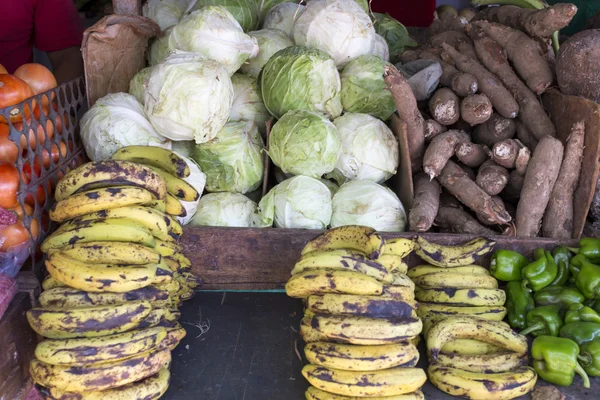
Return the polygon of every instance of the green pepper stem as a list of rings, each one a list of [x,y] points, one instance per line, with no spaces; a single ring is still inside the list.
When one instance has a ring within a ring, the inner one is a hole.
[[[583,368],[579,363],[576,363],[575,370],[576,373],[580,375],[583,381],[583,387],[587,389],[588,388],[590,388],[590,382],[589,378],[587,374]]]
[[[582,353],[577,356],[578,360],[582,363],[582,365],[586,367],[592,364],[593,360],[591,355],[588,353]]]
[[[539,322],[537,323],[532,325],[520,332],[521,335],[526,335],[539,330],[544,329],[544,325],[545,326],[543,322]]]
[[[522,280],[521,283],[522,289],[530,293],[533,291],[528,287],[528,280],[524,279],[526,280]]]

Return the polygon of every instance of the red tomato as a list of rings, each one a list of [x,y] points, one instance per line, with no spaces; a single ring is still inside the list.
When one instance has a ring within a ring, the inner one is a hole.
[[[57,87],[57,82],[51,71],[43,65],[35,63],[22,64],[13,74],[27,83],[33,91],[35,95],[42,93],[53,88]]]
[[[10,210],[16,213],[19,217],[18,221],[14,224],[0,231],[0,251],[5,252],[15,246],[20,245],[30,240],[31,237],[28,231],[23,224],[23,209],[19,206],[18,206]],[[34,218],[31,222],[31,235],[36,239],[39,235],[39,222]],[[25,211],[28,216],[33,215],[34,209],[28,205],[24,205]]]
[[[16,169],[12,163],[0,163],[0,206],[6,209],[15,207],[17,204],[17,192],[19,188],[19,176],[17,168]]]
[[[51,163],[58,164],[61,156],[64,158],[67,156],[67,145],[64,141],[60,141],[60,146],[52,143],[50,155],[46,149],[43,150],[42,159],[43,166],[48,169]],[[73,147],[73,142],[70,142],[71,151]],[[61,149],[59,153],[59,148]]]
[[[3,108],[15,105],[33,96],[33,92],[27,83],[19,78],[9,74],[0,74],[0,108]],[[18,108],[14,108],[10,113],[11,114],[10,118],[12,122],[19,122],[23,120],[23,115]],[[30,109],[28,105],[24,105],[24,111],[25,117],[30,116]],[[5,117],[0,116],[0,122],[7,122]]]
[[[20,139],[20,144],[23,151],[27,150],[28,144],[32,150],[35,150],[38,139],[41,147],[45,144],[46,138],[53,139],[55,129],[54,126],[49,119],[46,123],[46,131],[44,131],[43,124],[39,123],[36,130],[37,134],[31,126],[27,135],[23,131],[23,122],[14,123],[14,127],[21,132],[23,132]]]
[[[16,163],[18,155],[18,148],[16,144],[10,140],[9,135],[10,129],[8,125],[0,123],[0,162],[5,162],[13,164]]]
[[[25,184],[30,184],[34,179],[39,179],[42,171],[39,162],[39,158],[37,155],[34,163],[33,172],[29,162],[26,162],[23,166],[22,172],[23,180]],[[36,192],[35,197],[30,193],[26,195],[25,199],[25,203],[33,207],[36,202],[40,205],[44,205],[46,200],[46,193],[42,185],[38,185],[36,188]]]

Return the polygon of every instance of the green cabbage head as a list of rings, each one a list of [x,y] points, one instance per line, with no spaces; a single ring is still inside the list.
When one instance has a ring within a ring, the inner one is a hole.
[[[248,32],[248,35],[256,39],[258,43],[259,49],[258,55],[255,57],[250,59],[240,67],[240,71],[256,79],[263,67],[268,61],[272,55],[283,49],[294,45],[293,41],[282,31],[278,29],[265,29],[257,31]]]
[[[226,9],[238,22],[244,31],[250,31],[256,29],[259,25],[259,10],[257,2],[254,0],[197,0],[191,11],[195,11],[207,6],[220,6]]]
[[[279,51],[273,55],[265,65],[259,77],[259,81],[264,102],[269,112],[277,118],[281,118],[286,113],[291,110],[302,110],[318,112],[323,114],[332,119],[342,114],[342,107],[340,97],[341,86],[339,74],[332,59],[322,51],[301,46],[292,46]]]
[[[131,79],[129,87],[129,94],[133,95],[143,106],[144,100],[147,83],[150,77],[153,67],[148,67],[141,70]]]
[[[194,217],[189,225],[204,226],[244,227],[255,227],[259,226],[259,220],[256,203],[245,196],[238,193],[220,192],[222,193],[210,193],[203,196],[199,201],[198,208]]]
[[[261,133],[264,133],[266,128],[266,121],[271,117],[268,111],[264,105],[258,84],[255,78],[243,74],[237,73],[230,77],[233,85],[234,95],[233,104],[231,109],[229,122],[247,120],[255,121]]]
[[[406,28],[398,21],[388,14],[374,13],[375,19],[375,31],[384,38],[388,44],[390,57],[391,62],[395,64],[400,61],[401,54],[408,48],[418,46],[418,44],[415,40],[411,38]]]
[[[182,17],[188,5],[188,0],[148,0],[144,5],[142,9],[143,16],[150,18],[156,22],[160,27],[163,30],[178,23]]]
[[[280,168],[284,174],[303,175],[315,178],[319,178],[324,174],[332,171],[338,161],[341,150],[341,143],[338,131],[334,124],[322,115],[314,112],[297,110],[288,112],[274,124],[269,137],[269,154],[274,164]]]

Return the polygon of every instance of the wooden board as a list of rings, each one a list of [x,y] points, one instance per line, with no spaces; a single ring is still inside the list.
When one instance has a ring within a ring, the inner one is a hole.
[[[202,289],[235,290],[251,290],[282,289],[289,277],[292,269],[306,243],[322,232],[311,230],[264,228],[266,229],[243,228],[192,227],[186,226],[181,241],[184,253],[192,262],[193,272],[205,280]],[[520,238],[499,236],[493,238],[498,241],[496,247],[517,250],[529,255],[538,247],[551,249],[559,244],[556,240],[541,238]],[[422,236],[434,242],[447,245],[455,245],[471,240],[475,236],[446,234],[424,234]],[[385,238],[398,237],[414,237],[412,233],[383,234]],[[422,262],[418,257],[413,255],[406,260],[409,265],[416,265]],[[489,261],[489,257],[480,260],[485,264]]]
[[[600,169],[600,105],[581,97],[565,95],[553,88],[543,96],[543,104],[548,111],[556,127],[558,138],[565,143],[575,122],[585,121],[585,145],[580,178],[574,197],[573,238],[578,238],[582,235],[590,205],[591,205]]]

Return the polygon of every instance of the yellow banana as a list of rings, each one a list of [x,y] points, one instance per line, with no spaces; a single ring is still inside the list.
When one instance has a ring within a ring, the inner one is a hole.
[[[183,229],[181,225],[178,221],[168,214],[165,213],[166,207],[166,201],[165,204],[165,210],[161,210],[166,219],[169,221],[167,225],[168,225],[169,234],[172,238],[176,240],[183,235]]]
[[[415,289],[415,283],[406,275],[402,273],[399,273],[395,272],[391,275],[393,275],[393,282],[390,284],[393,286],[399,286],[408,287],[413,290]]]
[[[97,337],[121,333],[135,328],[149,315],[152,308],[149,301],[136,301],[112,306],[100,306],[71,309],[33,308],[27,312],[27,318],[32,329],[42,336],[52,339],[65,339],[83,337]]]
[[[424,289],[437,288],[469,289],[473,288],[498,289],[498,283],[496,279],[490,275],[480,274],[448,273],[432,273],[416,277],[412,279],[414,283]]]
[[[408,269],[408,265],[404,262],[403,263],[402,257],[391,254],[381,254],[375,261],[385,267],[387,271],[400,273],[402,274],[406,274]]]
[[[408,269],[407,275],[412,279],[416,278],[420,276],[429,274],[434,273],[447,273],[451,274],[455,273],[466,274],[477,274],[490,275],[489,270],[484,267],[476,265],[472,265],[449,268],[437,267],[429,265],[419,265]]]
[[[309,364],[304,366],[301,372],[311,385],[326,392],[347,396],[367,397],[376,396],[391,396],[411,393],[421,388],[427,378],[424,370],[417,368],[408,368],[398,367],[385,370],[366,372],[338,370],[321,366]]]
[[[35,355],[37,359],[47,364],[80,366],[90,364],[124,359],[153,349],[159,346],[167,336],[167,329],[163,327],[156,327],[147,329],[137,330],[119,334],[100,337],[71,339],[44,340],[38,344],[35,350]]]
[[[414,367],[417,363],[419,359],[419,353],[417,349],[414,345],[407,343],[403,343],[375,346],[362,346],[322,342],[308,343],[303,350],[309,363],[313,364],[341,370],[358,371],[372,371],[391,368],[399,366],[408,367]]]
[[[447,354],[454,353],[464,355],[482,355],[499,353],[506,351],[499,347],[482,341],[471,339],[455,339],[448,341],[442,348],[442,352],[439,354]]]
[[[155,247],[155,239],[151,232],[139,224],[132,222],[115,219],[115,220],[96,221],[80,228],[64,232],[56,232],[52,234],[42,243],[41,249],[44,253],[54,249],[59,249],[69,245],[84,243],[103,241],[116,242],[125,242],[138,243],[151,248]]]
[[[329,249],[348,249],[362,252],[372,259],[376,259],[382,252],[384,241],[380,234],[371,228],[363,226],[348,225],[331,229],[308,242],[302,251],[302,255],[312,252],[321,251]]]
[[[523,354],[527,352],[527,343],[526,336],[518,334],[512,330],[508,324],[500,321],[491,321],[478,318],[463,316],[452,316],[435,323],[427,333],[427,341],[428,355],[432,361],[437,360],[438,355],[446,342],[455,339],[474,339],[486,342],[516,353]]]
[[[315,270],[313,271],[308,271],[292,276],[285,285],[287,295],[291,297],[307,297],[313,294],[336,293],[342,293],[362,295],[378,295],[382,293],[383,288],[383,284],[374,278],[368,276],[358,272],[334,270]]]
[[[416,318],[373,318],[350,316],[314,315],[310,321],[310,325],[328,338],[345,342],[345,343],[363,345],[374,345],[404,342],[421,333],[422,327],[422,321]]]
[[[486,289],[482,288],[464,289],[445,288],[423,289],[417,286],[415,289],[415,297],[420,302],[442,303],[447,304],[478,306],[502,306],[506,301],[506,295],[503,289]]]
[[[43,291],[40,295],[38,300],[41,307],[50,308],[77,308],[95,306],[106,306],[122,304],[127,302],[143,300],[150,301],[154,307],[162,307],[169,304],[169,293],[154,286],[146,286],[146,287],[124,293],[115,293],[105,292],[99,293],[82,291],[77,289],[66,287],[58,287]]]
[[[53,277],[71,287],[90,292],[102,292],[107,291],[121,293],[139,289],[154,284],[172,281],[172,274],[167,267],[161,264],[127,265],[89,264],[81,262],[60,253],[53,253],[46,261],[46,268]]]
[[[118,150],[113,154],[112,159],[117,160],[124,160],[147,165],[159,168],[179,178],[185,178],[189,176],[191,172],[185,160],[170,150],[152,146],[128,146]]]
[[[404,258],[418,248],[418,244],[415,240],[411,239],[401,238],[394,238],[385,240],[382,253],[384,255],[390,255],[399,256],[400,258]]]
[[[440,353],[436,362],[438,365],[456,368],[467,371],[485,373],[495,373],[512,371],[527,365],[527,356],[513,352],[502,352],[500,353],[481,355],[467,355],[448,353]]]
[[[179,324],[175,324],[175,327],[171,328],[167,328],[167,336],[160,345],[161,348],[167,348],[172,351],[180,342],[186,335],[186,331]]]
[[[145,206],[156,210],[160,212],[165,213],[166,211],[166,201],[164,197],[163,199],[157,200],[153,200],[147,203],[145,203]]]
[[[189,300],[194,297],[195,293],[195,291],[191,288],[190,287],[185,285],[181,285],[181,287],[177,294],[182,301],[186,301]]]
[[[418,306],[417,313],[420,318],[428,318],[436,322],[447,317],[455,315],[471,316],[489,320],[502,321],[508,310],[503,306],[455,306],[443,304],[429,303],[420,302]]]
[[[475,264],[478,257],[484,256],[492,251],[496,243],[495,241],[484,238],[478,238],[461,245],[453,246],[446,246],[432,243],[419,235],[418,240],[419,247],[416,250],[416,254],[429,264],[440,267],[454,267]]]
[[[320,314],[343,315],[351,315],[377,318],[406,317],[416,316],[415,312],[416,302],[408,302],[389,298],[383,299],[379,296],[364,296],[340,294],[325,294],[323,295],[311,295],[307,300],[307,307],[315,313]]]
[[[159,263],[161,260],[161,255],[153,249],[137,243],[127,242],[115,242],[97,241],[70,245],[60,248],[60,252],[79,261],[91,263],[122,264],[138,264]]]
[[[166,207],[165,212],[171,216],[184,217],[188,214],[185,208],[182,204],[181,201],[170,194],[167,194],[166,199]]]
[[[39,391],[44,395],[56,400],[132,400],[136,399],[153,400],[158,399],[165,393],[169,386],[170,374],[169,369],[165,367],[161,369],[158,373],[140,381],[116,388],[99,391],[88,391],[80,393],[67,392],[52,388],[43,388]]]
[[[166,183],[167,192],[173,196],[181,200],[186,201],[192,202],[198,200],[200,194],[187,182],[182,179],[175,176],[159,168],[151,167],[154,171],[156,173],[164,179]]]
[[[393,283],[393,277],[384,266],[370,259],[361,252],[344,249],[330,249],[306,254],[296,263],[291,273],[293,275],[316,269],[322,269],[341,270],[358,272],[372,277],[386,283]]]
[[[409,302],[413,302],[415,299],[415,293],[413,288],[408,286],[389,286],[387,285],[383,287],[383,292],[380,299],[389,298],[401,301]]]
[[[58,182],[55,192],[55,197],[56,201],[60,202],[77,193],[95,189],[119,186],[129,186],[143,188],[154,194],[155,199],[164,199],[167,190],[165,181],[151,169],[146,166],[130,162],[124,161],[105,160],[87,163],[71,171],[62,179]]]
[[[346,396],[338,395],[331,393],[323,391],[312,386],[307,389],[305,396],[306,400],[363,400],[365,397]],[[416,392],[399,395],[391,396],[381,396],[369,397],[369,400],[426,400],[424,395],[419,389]]]
[[[330,341],[327,337],[316,330],[311,326],[312,315],[304,317],[301,322],[300,327],[300,335],[304,342],[307,343],[317,342]]]
[[[57,222],[63,222],[84,215],[112,208],[116,208],[129,206],[142,205],[154,200],[153,194],[149,191],[142,188],[131,186],[113,186],[115,187],[104,188],[91,190],[73,195],[54,204],[49,213],[50,219]]]
[[[169,242],[157,240],[155,242],[154,248],[157,252],[163,256],[172,256],[182,251],[181,245],[173,242]]]
[[[67,287],[67,286],[50,275],[46,277],[42,283],[42,289],[46,291],[49,290],[56,288],[60,288]]]
[[[176,253],[171,256],[170,257],[177,261],[183,269],[187,269],[191,268],[192,264],[191,260],[186,257],[181,253]]]
[[[179,283],[192,289],[194,289],[198,287],[203,284],[203,283],[202,279],[196,276],[189,272],[175,272],[174,277]]]
[[[159,351],[149,351],[124,360],[78,367],[53,365],[47,364],[35,359],[31,361],[30,372],[34,382],[43,386],[71,392],[77,392],[98,391],[111,389],[144,379],[157,373],[171,362],[171,354],[169,349]]]
[[[166,327],[174,327],[176,324],[180,316],[180,311],[172,311],[166,308],[162,307],[160,308],[153,308],[146,318],[138,325],[138,329],[152,328],[157,326]]]
[[[524,395],[533,390],[537,380],[537,375],[533,368],[527,367],[522,367],[511,372],[495,373],[483,373],[471,372],[455,368],[441,366],[433,364],[428,367],[428,374],[430,382],[439,389],[453,396],[464,397],[476,400],[500,400],[513,399]]]

